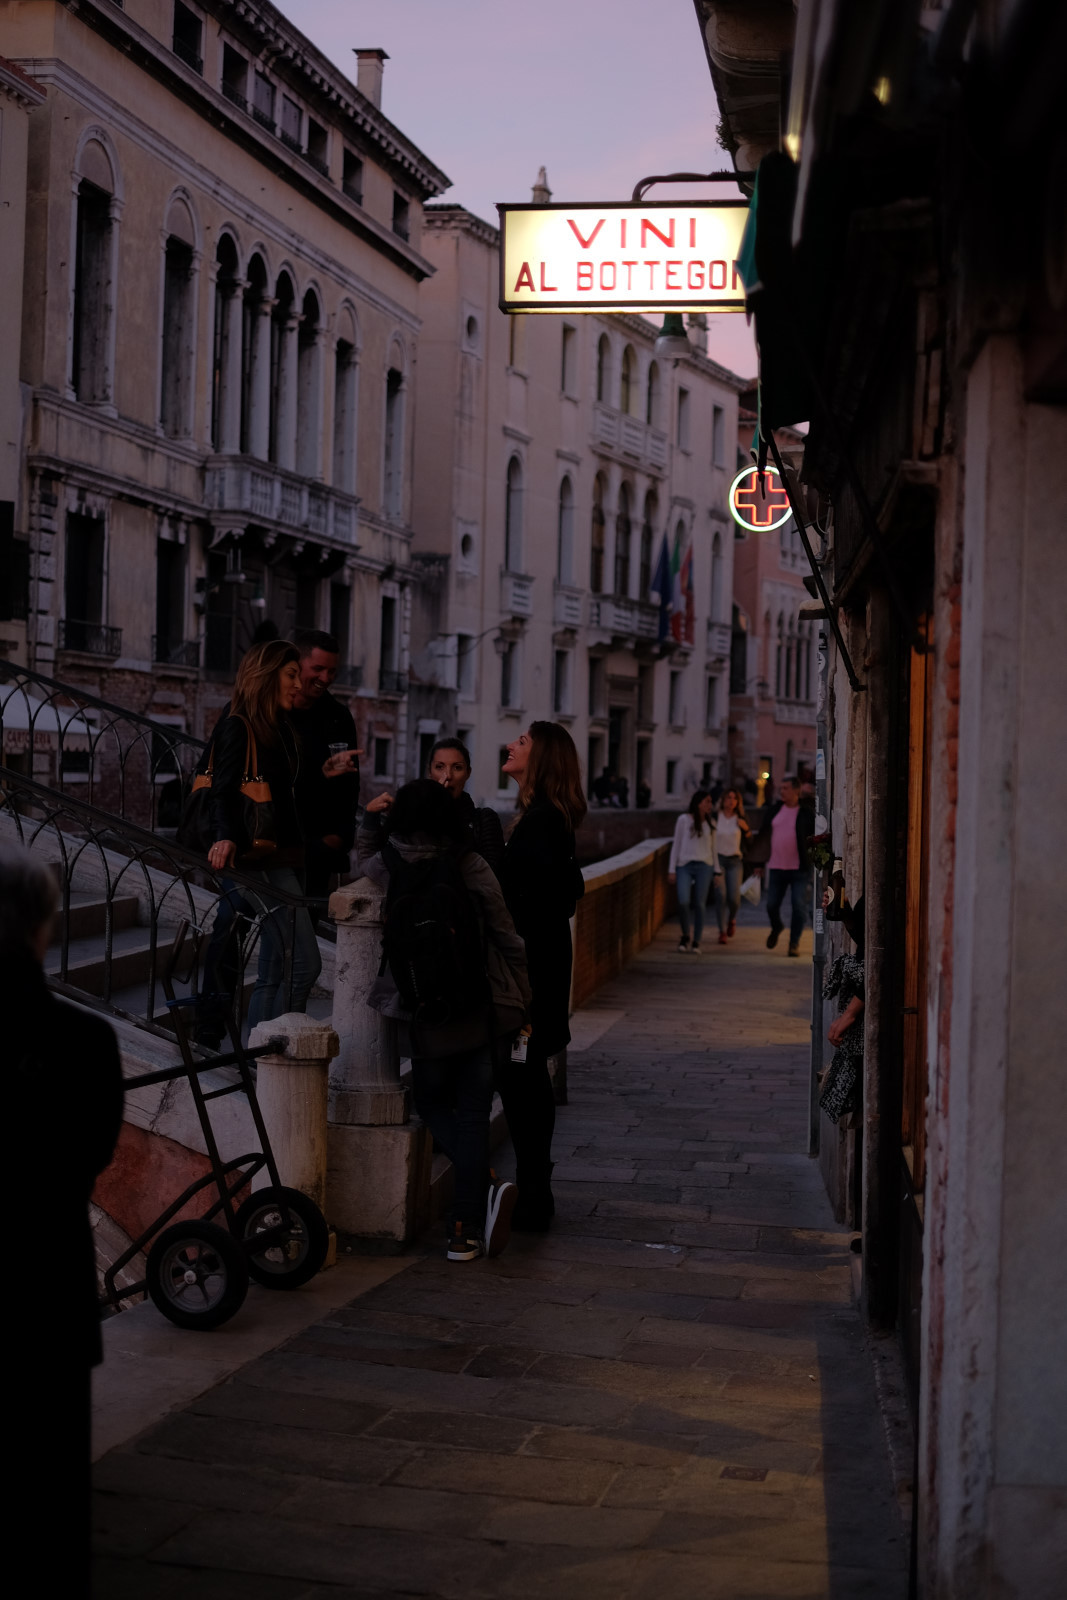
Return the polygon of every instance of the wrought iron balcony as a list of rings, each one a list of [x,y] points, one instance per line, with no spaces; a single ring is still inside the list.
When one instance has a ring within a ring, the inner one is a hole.
[[[72,619],[61,619],[58,624],[58,648],[111,658],[121,655],[122,629],[101,624]]]
[[[304,161],[316,171],[324,177],[329,177],[329,169],[327,161],[318,155],[313,153],[309,150],[304,150],[302,153]]]
[[[165,636],[153,635],[152,640],[152,659],[154,663],[196,668],[200,665],[200,643],[198,639],[188,640],[175,640]]]
[[[342,184],[343,193],[356,204],[362,206],[363,202],[363,194],[362,187],[349,181],[344,181]]]
[[[172,48],[174,53],[198,74],[203,75],[203,59],[192,45],[177,36],[172,39]]]
[[[346,664],[340,666],[334,680],[334,686],[341,688],[357,689],[363,686],[364,670],[362,664]]]
[[[379,672],[379,694],[401,696],[406,693],[408,688],[408,678],[405,672],[395,669],[389,669],[382,667]]]
[[[262,110],[257,106],[252,106],[252,116],[254,120],[272,134],[276,133],[276,124],[272,116],[268,113]]]
[[[233,84],[223,79],[221,90],[223,96],[242,111],[248,113],[248,103],[245,94]]]

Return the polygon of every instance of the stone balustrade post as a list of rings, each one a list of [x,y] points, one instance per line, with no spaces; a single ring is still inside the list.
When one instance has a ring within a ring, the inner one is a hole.
[[[330,1060],[338,1053],[338,1039],[330,1024],[296,1013],[288,1013],[256,1026],[250,1035],[250,1048],[259,1048],[275,1037],[285,1040],[283,1051],[258,1058],[257,1096],[283,1185],[305,1192],[325,1213],[326,1209],[328,1069]]]
[[[397,1025],[367,1005],[367,996],[379,973],[384,893],[370,880],[364,877],[332,894],[329,909],[337,930],[333,1025],[340,1047],[330,1078],[327,1193],[329,1219],[343,1232],[400,1244],[409,1241],[428,1218],[431,1144],[427,1131],[410,1120],[409,1094],[400,1081]]]

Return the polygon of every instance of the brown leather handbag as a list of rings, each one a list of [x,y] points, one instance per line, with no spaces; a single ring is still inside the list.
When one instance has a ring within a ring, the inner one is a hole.
[[[237,857],[241,861],[252,865],[270,857],[277,849],[276,822],[270,783],[258,772],[258,748],[250,725],[245,722],[247,734],[245,772],[240,788],[242,799],[242,820],[249,847]],[[214,841],[214,827],[210,804],[213,775],[214,745],[209,748],[207,768],[194,776],[177,832],[178,843],[198,853],[207,853]]]

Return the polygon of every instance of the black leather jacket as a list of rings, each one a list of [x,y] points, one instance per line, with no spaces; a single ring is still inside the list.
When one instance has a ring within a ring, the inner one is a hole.
[[[277,723],[277,738],[268,744],[257,739],[258,772],[270,785],[274,810],[278,854],[271,856],[269,865],[292,864],[302,856],[304,842],[294,797],[294,788],[300,769],[299,743],[287,720],[283,718]],[[217,725],[213,737],[212,811],[216,841],[229,840],[236,842],[239,856],[249,847],[243,821],[240,788],[245,776],[249,725],[241,718],[226,714]]]

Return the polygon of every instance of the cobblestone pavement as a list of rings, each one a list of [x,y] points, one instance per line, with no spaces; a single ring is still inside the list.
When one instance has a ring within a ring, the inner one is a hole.
[[[906,1544],[890,1478],[868,1354],[850,1298],[848,1239],[833,1223],[816,1165],[804,1155],[810,964],[764,950],[765,924],[748,912],[732,947],[679,956],[671,927],[595,1000],[607,1031],[570,1060],[570,1101],[557,1123],[556,1225],[546,1238],[519,1237],[497,1262],[447,1264],[435,1237],[407,1270],[250,1365],[98,1464],[97,1600],[305,1600],[408,1595],[506,1600],[793,1600],[904,1600]]]

